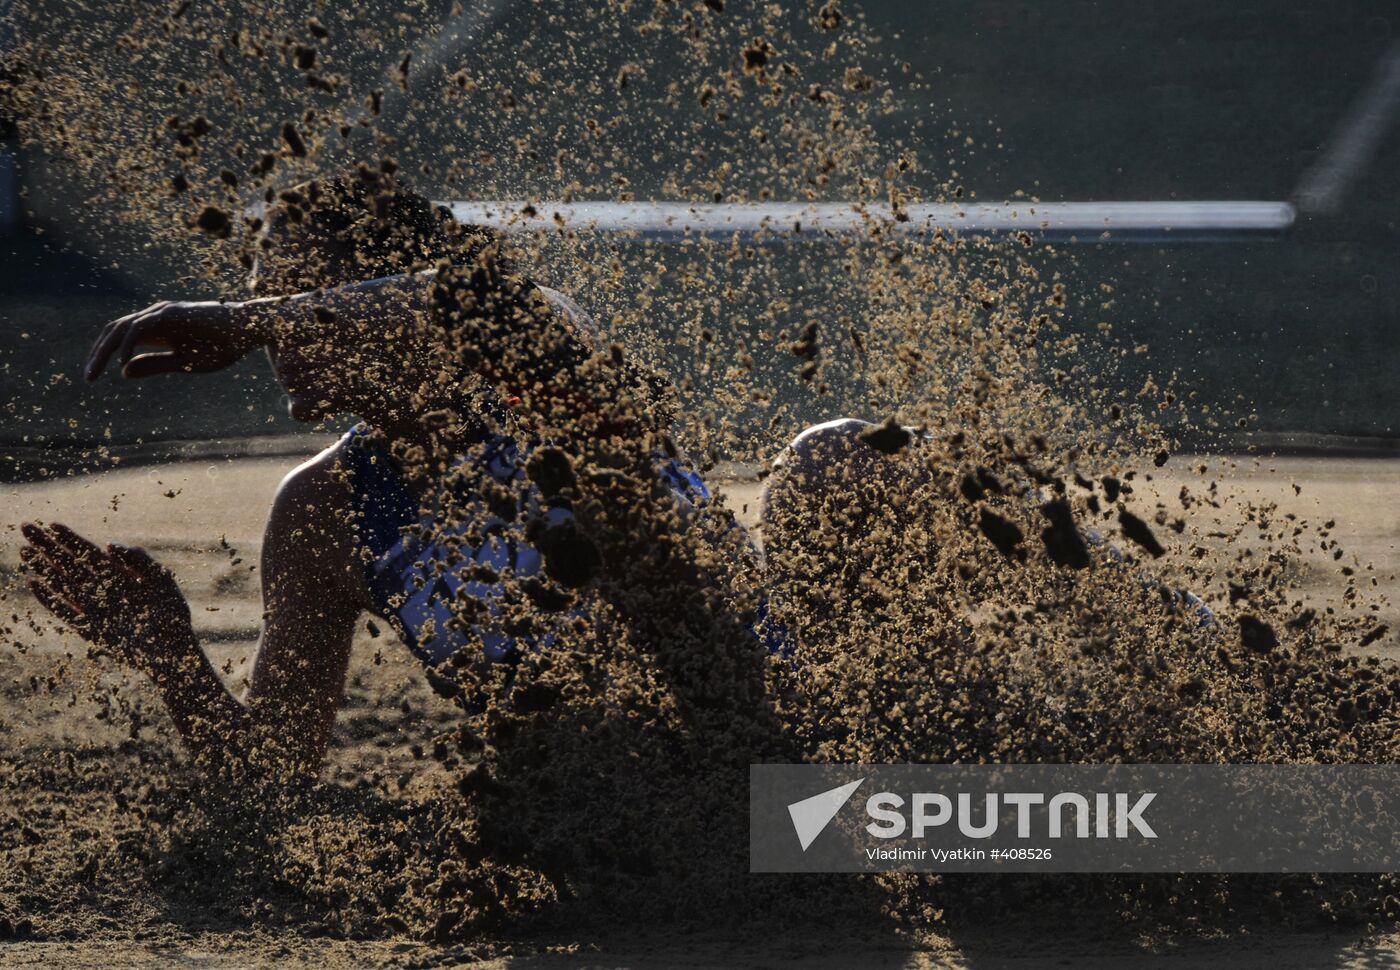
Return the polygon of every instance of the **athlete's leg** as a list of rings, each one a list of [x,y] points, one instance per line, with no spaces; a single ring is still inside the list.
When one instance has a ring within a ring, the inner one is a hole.
[[[773,462],[773,471],[766,481],[761,495],[760,516],[765,547],[771,549],[785,538],[786,531],[811,522],[838,492],[851,496],[860,483],[878,472],[878,459],[883,457],[859,438],[860,434],[871,427],[870,423],[852,418],[842,418],[809,427],[797,436]],[[859,511],[854,502],[846,501],[840,511],[849,516]]]
[[[905,493],[918,467],[905,451],[893,457],[873,447],[861,438],[875,426],[859,419],[843,418],[812,426],[797,436],[773,463],[773,471],[765,483],[760,502],[760,531],[768,568],[774,579],[797,580],[803,587],[820,585],[830,588],[833,579],[857,580],[865,558],[879,545],[870,534],[880,516],[874,513]]]

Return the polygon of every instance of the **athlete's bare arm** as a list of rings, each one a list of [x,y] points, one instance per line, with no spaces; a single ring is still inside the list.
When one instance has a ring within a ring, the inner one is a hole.
[[[348,500],[329,451],[298,469],[285,481],[275,500],[264,545],[263,570],[265,620],[249,689],[242,701],[228,694],[199,647],[186,604],[169,573],[140,550],[104,549],[63,528],[27,527],[27,560],[36,573],[34,592],[50,610],[154,680],[187,746],[214,765],[237,763],[262,750],[299,769],[314,771],[322,761],[342,692],[354,622],[368,601],[349,529],[340,514]],[[394,378],[419,351],[429,360],[434,349],[399,340],[382,347],[385,319],[420,319],[430,314],[439,277],[431,272],[365,281],[309,293],[228,303],[160,303],[107,325],[88,357],[84,375],[94,380],[114,359],[126,377],[219,370],[260,346],[269,347],[278,376],[295,401],[306,399],[308,413],[329,402],[329,409],[367,414],[383,400],[333,400],[339,388],[356,385],[420,411],[422,402],[394,387]],[[585,358],[601,349],[578,312],[565,300],[516,281],[520,298],[503,326],[478,328],[483,370],[510,393],[512,373],[491,374],[490,360],[535,337],[564,336],[563,360]],[[556,417],[603,411],[595,397],[606,385],[572,388],[573,366],[565,364],[557,375],[565,383],[526,405],[547,405]],[[605,559],[621,563],[634,551],[626,541],[621,549],[604,548]],[[616,505],[603,488],[590,507]],[[354,368],[353,379],[337,379],[335,366]],[[548,382],[541,373],[527,383],[537,392]],[[359,379],[377,370],[386,375],[379,383]],[[653,585],[667,579],[654,569],[645,573]],[[650,464],[650,453],[640,448],[637,463]]]
[[[364,603],[364,588],[356,581],[350,536],[337,512],[345,506],[344,488],[334,475],[334,451],[328,451],[295,470],[282,482],[267,525],[262,554],[264,620],[249,688],[241,701],[224,687],[200,646],[191,624],[189,609],[170,572],[142,550],[115,545],[100,547],[61,525],[25,525],[22,558],[32,573],[31,589],[42,604],[86,638],[152,679],[187,748],[213,771],[257,764],[279,771],[316,772],[323,759],[343,687],[355,621]]]
[[[245,702],[256,723],[281,746],[296,767],[311,773],[322,764],[342,695],[356,620],[369,605],[354,541],[344,514],[349,494],[338,474],[338,445],[328,449],[287,475],[275,496],[265,533],[261,561],[264,621]]]
[[[357,329],[380,319],[392,301],[411,311],[425,308],[432,283],[431,273],[370,280],[320,291],[242,301],[162,301],[108,323],[94,343],[85,362],[84,377],[94,382],[114,358],[124,377],[138,378],[167,373],[206,373],[230,366],[256,348],[291,342],[322,342],[329,338],[343,346],[352,347]],[[330,326],[339,332],[328,335]]]
[[[162,302],[109,323],[94,344],[84,367],[85,378],[95,381],[112,361],[128,379],[168,373],[204,373],[227,367],[258,347],[268,347],[279,379],[292,392],[293,418],[308,420],[339,410],[365,415],[383,410],[385,403],[420,385],[425,376],[412,365],[426,363],[430,377],[458,383],[452,358],[443,358],[443,326],[402,327],[386,341],[385,320],[430,320],[435,312],[459,318],[451,322],[462,325],[474,318],[471,310],[444,308],[441,296],[454,290],[455,268],[443,273],[433,271],[384,277],[294,295],[225,302]],[[521,294],[514,309],[502,315],[504,325],[472,327],[462,333],[462,356],[477,358],[479,373],[496,386],[504,400],[520,399],[525,413],[542,416],[547,411],[558,421],[571,424],[569,417],[594,413],[617,397],[606,385],[584,388],[569,367],[554,373],[552,359],[538,361],[533,369],[523,360],[539,345],[551,345],[561,360],[583,360],[607,348],[593,325],[571,300],[557,292],[514,278],[501,291]],[[320,410],[294,392],[297,385],[314,385],[333,391],[362,385],[359,393],[373,399],[338,400],[333,393]],[[325,372],[348,363],[372,381],[336,380]]]

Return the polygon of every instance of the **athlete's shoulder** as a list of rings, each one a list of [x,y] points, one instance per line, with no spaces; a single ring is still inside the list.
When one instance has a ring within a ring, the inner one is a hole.
[[[359,603],[364,594],[358,583],[357,548],[351,526],[351,490],[346,483],[342,460],[347,446],[347,439],[341,439],[292,469],[281,481],[273,501],[264,535],[262,560],[265,582],[283,582],[288,577],[318,576],[324,592],[342,591]]]
[[[299,492],[312,491],[343,482],[348,456],[353,445],[354,431],[341,437],[292,469],[283,479],[279,490],[288,489]]]
[[[277,524],[289,529],[312,526],[322,531],[345,519],[343,513],[350,501],[351,492],[346,483],[349,450],[352,446],[352,435],[346,435],[294,468],[282,480],[274,497],[270,526]]]

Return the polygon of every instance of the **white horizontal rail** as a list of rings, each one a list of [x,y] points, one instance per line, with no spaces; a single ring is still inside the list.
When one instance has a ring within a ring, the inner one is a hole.
[[[769,234],[793,239],[878,232],[924,234],[942,231],[963,236],[996,235],[1026,232],[1041,240],[1086,243],[1117,242],[1199,242],[1277,236],[1291,227],[1297,214],[1290,203],[1261,201],[1190,201],[921,204],[907,206],[897,218],[888,206],[816,203],[715,204],[675,202],[599,202],[443,201],[459,221],[517,232],[554,231],[565,227],[576,230],[627,234],[646,240],[671,240],[689,237]]]

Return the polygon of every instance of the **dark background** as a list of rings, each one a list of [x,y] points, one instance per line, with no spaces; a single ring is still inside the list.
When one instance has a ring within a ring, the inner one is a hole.
[[[907,61],[930,82],[898,115],[880,121],[892,138],[923,120],[925,141],[945,138],[958,153],[962,182],[982,200],[1000,200],[1019,190],[1046,200],[1290,199],[1343,116],[1368,87],[1400,38],[1400,9],[1392,3],[1172,2],[886,2],[859,3],[893,59]],[[1194,245],[1080,246],[1073,253],[1080,290],[1111,280],[1116,290],[1113,308],[1082,320],[1087,329],[1108,318],[1124,341],[1151,345],[1150,367],[1159,374],[1175,372],[1202,400],[1235,416],[1253,411],[1264,443],[1355,448],[1400,433],[1400,399],[1390,388],[1400,355],[1400,234],[1400,118],[1392,103],[1378,150],[1331,214],[1302,215],[1295,230],[1282,240]],[[105,320],[160,298],[208,296],[179,285],[157,256],[114,262],[98,231],[79,225],[84,189],[67,181],[62,164],[6,142],[28,201],[5,195],[12,226],[0,232],[0,402],[4,409],[0,448],[25,460],[22,473],[12,461],[4,475],[33,473],[36,450],[55,443],[233,438],[299,431],[282,413],[264,362],[254,359],[218,377],[84,387],[77,373],[86,345]],[[536,30],[507,1],[493,5],[495,23],[506,32]],[[658,193],[643,167],[634,183],[639,198]],[[1122,378],[1128,388],[1149,363],[1129,361]],[[959,144],[966,135],[979,143],[971,152]]]

